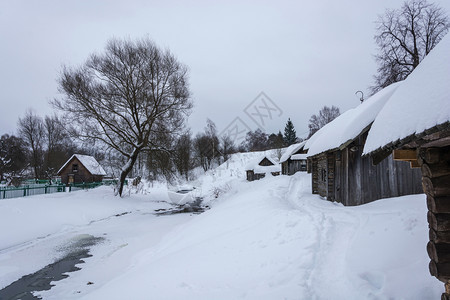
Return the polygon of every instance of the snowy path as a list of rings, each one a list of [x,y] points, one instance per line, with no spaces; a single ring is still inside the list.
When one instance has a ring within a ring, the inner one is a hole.
[[[87,211],[98,209],[107,203],[89,203],[105,198],[109,206],[106,212],[95,211],[82,223],[65,222],[44,239],[28,237],[22,250],[19,246],[4,247],[0,255],[0,273],[9,274],[3,267],[15,268],[24,271],[19,261],[27,255],[47,257],[46,251],[57,248],[58,243],[67,245],[82,234],[106,237],[105,242],[92,247],[93,256],[87,259],[81,270],[70,274],[68,279],[57,282],[55,288],[40,294],[46,299],[257,299],[388,299],[437,299],[441,292],[441,284],[427,274],[428,257],[425,250],[427,231],[425,200],[423,195],[383,200],[359,207],[347,207],[326,201],[310,193],[310,176],[305,173],[289,177],[285,176],[273,177],[249,183],[239,179],[228,183],[233,187],[225,195],[210,203],[212,208],[201,215],[177,215],[156,217],[150,212],[164,204],[151,201],[147,197],[135,196],[126,199],[108,198],[106,192],[86,193],[90,200],[83,202]],[[130,213],[116,217],[121,211]],[[39,236],[49,228],[44,227]],[[24,206],[14,207],[23,211]]]
[[[332,291],[333,297],[340,297],[332,290],[343,292],[346,296],[351,295],[353,300],[364,295],[353,293],[351,288],[345,291],[341,288],[347,286],[350,279],[345,267],[347,255],[346,251],[348,250],[352,239],[359,227],[361,221],[356,215],[345,212],[342,206],[324,201],[318,200],[318,197],[311,197],[311,189],[309,177],[303,178],[297,176],[290,178],[289,185],[282,200],[290,205],[289,209],[295,214],[296,221],[296,225],[293,230],[300,232],[309,232],[312,236],[311,243],[305,244],[305,240],[301,241],[307,251],[302,255],[302,259],[307,263],[302,267],[303,275],[301,279],[301,285],[305,291],[301,293],[304,299],[327,299]],[[312,229],[305,230],[304,223],[297,227],[298,223],[306,220]],[[311,259],[305,259],[309,253]],[[321,281],[323,285],[318,284]]]

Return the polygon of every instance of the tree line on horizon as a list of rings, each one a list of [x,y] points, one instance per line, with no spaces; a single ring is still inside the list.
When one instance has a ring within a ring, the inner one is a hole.
[[[60,167],[74,154],[93,155],[107,169],[109,174],[115,177],[119,176],[119,166],[125,163],[123,158],[99,144],[82,143],[77,136],[72,136],[62,118],[56,115],[41,117],[29,110],[18,121],[18,135],[3,134],[0,138],[0,181],[10,181],[19,178],[45,179],[50,180],[55,178]],[[291,120],[287,121],[283,136],[281,132],[268,134],[259,129],[247,132],[245,139],[238,145],[228,136],[218,136],[216,126],[213,121],[208,119],[204,131],[198,133],[194,136],[189,129],[184,131],[177,135],[160,136],[160,144],[164,147],[164,151],[144,151],[138,155],[136,163],[130,175],[143,176],[153,180],[162,179],[169,180],[179,175],[189,179],[193,169],[200,167],[205,171],[227,160],[231,154],[239,152],[249,152],[283,148],[301,140],[297,138],[294,126]]]

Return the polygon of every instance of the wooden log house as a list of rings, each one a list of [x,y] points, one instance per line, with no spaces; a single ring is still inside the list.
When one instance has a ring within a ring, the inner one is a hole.
[[[74,154],[60,169],[57,173],[58,176],[61,176],[61,182],[65,184],[82,183],[87,183],[98,182],[102,181],[106,173],[102,167],[94,157],[86,155]]]
[[[372,157],[374,164],[380,163],[386,155],[393,155],[393,159],[409,162],[411,167],[421,171],[423,192],[425,192],[428,210],[427,216],[429,225],[429,241],[426,248],[430,260],[429,267],[429,273],[444,283],[445,289],[441,299],[450,300],[450,83],[450,35],[446,35],[440,42],[409,76],[381,111],[377,117],[369,134],[364,152]]]
[[[285,175],[292,175],[299,171],[303,171],[303,172],[307,171],[307,159],[306,155],[307,151],[303,149],[306,141],[300,143],[294,144],[288,147],[285,151],[281,157],[280,161],[281,167],[281,173]]]
[[[368,99],[357,107],[344,113],[321,129],[306,143],[305,148],[308,149],[309,170],[312,174],[312,193],[320,195],[328,200],[342,203],[346,205],[361,205],[378,199],[423,193],[420,184],[421,176],[419,171],[410,169],[408,165],[401,162],[394,161],[391,156],[384,159],[374,167],[370,158],[362,156],[364,145],[372,123],[379,111],[401,83],[397,83],[386,88]]]
[[[274,176],[278,176],[281,172],[281,168],[279,163],[274,159],[268,156],[264,156],[264,157],[254,160],[249,163],[246,168],[246,175],[248,181],[258,180],[265,177],[267,173],[269,173]]]

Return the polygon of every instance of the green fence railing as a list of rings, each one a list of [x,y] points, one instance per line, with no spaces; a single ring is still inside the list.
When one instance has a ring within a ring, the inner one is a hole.
[[[5,199],[21,197],[43,194],[47,194],[59,192],[71,192],[81,190],[85,190],[95,188],[102,185],[107,185],[116,184],[113,182],[94,182],[92,183],[78,183],[67,185],[62,184],[50,185],[39,185],[35,184],[31,185],[27,185],[16,187],[0,187],[0,199]]]
[[[34,184],[38,185],[47,184],[45,185],[57,184],[61,184],[61,180],[60,179],[56,180],[52,180],[52,181],[45,179],[26,179],[22,181],[22,185],[34,185]]]
[[[60,192],[69,192],[81,190],[85,190],[95,188],[102,185],[113,185],[117,184],[118,180],[105,180],[101,182],[83,183],[75,183],[67,185],[61,184],[49,184],[49,181],[41,180],[44,184],[40,184],[33,180],[28,180],[29,185],[24,185],[17,187],[10,186],[4,187],[0,187],[0,199],[5,199],[21,197],[29,196],[33,195],[46,194]],[[128,181],[125,179],[125,185],[128,185]]]
[[[68,192],[80,190],[91,189],[105,184],[102,182],[94,182],[92,183],[76,183],[68,185]]]
[[[32,186],[10,187],[4,187],[0,188],[0,199],[5,199],[12,198],[29,196],[33,195],[46,194],[66,191],[66,185],[43,185],[41,186]]]

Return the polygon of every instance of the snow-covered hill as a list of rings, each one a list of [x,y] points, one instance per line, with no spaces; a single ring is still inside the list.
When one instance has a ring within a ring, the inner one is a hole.
[[[62,256],[66,245],[83,235],[105,237],[104,242],[91,247],[92,257],[86,259],[80,271],[71,273],[69,278],[57,282],[51,290],[40,293],[44,299],[330,299],[437,299],[442,291],[442,284],[428,274],[428,259],[425,248],[428,230],[424,195],[418,195],[380,200],[360,207],[347,207],[324,200],[310,193],[310,175],[303,173],[292,176],[271,176],[255,182],[246,182],[244,169],[247,162],[260,154],[236,154],[229,162],[201,177],[193,184],[210,196],[211,209],[199,215],[184,214],[157,216],[153,213],[156,208],[166,208],[169,204],[160,201],[163,194],[160,189],[145,195],[133,194],[123,199],[114,197],[112,191],[106,188],[67,194],[41,196],[0,201],[0,227],[9,228],[7,238],[0,239],[0,287],[4,287],[14,280],[47,264],[56,257]],[[217,198],[206,192],[215,187],[228,185]]]
[[[235,183],[245,181],[246,179],[246,166],[252,161],[259,158],[262,158],[266,155],[275,157],[276,155],[275,151],[272,150],[243,153],[238,153],[232,154],[228,160],[216,168],[212,169],[201,175],[192,183],[201,189],[201,194],[204,198],[205,204],[215,198],[217,192],[225,192],[231,189],[231,188]]]

